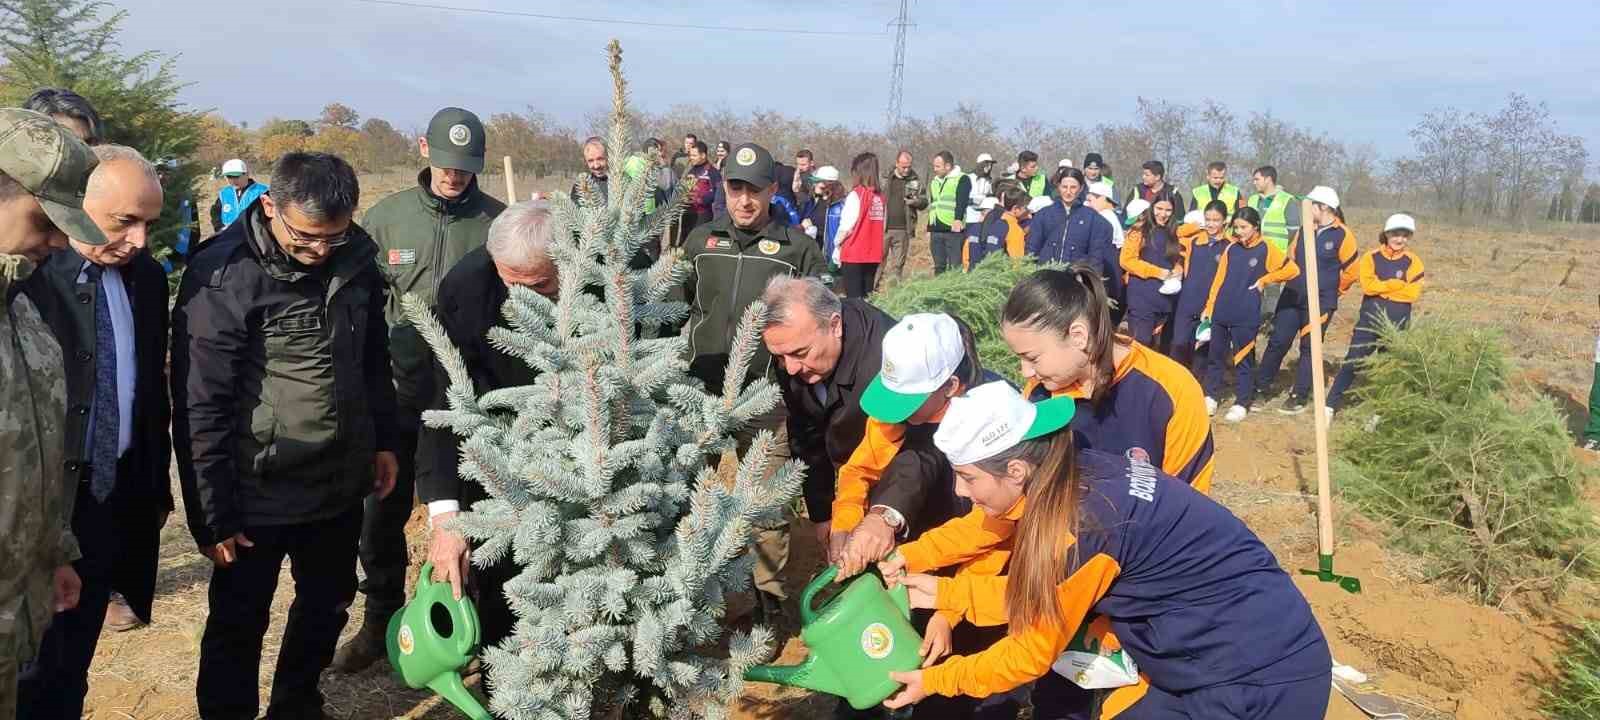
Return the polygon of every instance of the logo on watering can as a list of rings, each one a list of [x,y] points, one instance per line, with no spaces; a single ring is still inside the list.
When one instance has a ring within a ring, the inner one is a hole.
[[[415,644],[412,630],[409,625],[403,625],[400,629],[397,635],[396,642],[398,649],[405,655],[410,655],[414,652]]]
[[[887,626],[882,623],[872,623],[863,630],[860,643],[863,651],[870,659],[881,660],[892,653],[894,645],[894,636]]]

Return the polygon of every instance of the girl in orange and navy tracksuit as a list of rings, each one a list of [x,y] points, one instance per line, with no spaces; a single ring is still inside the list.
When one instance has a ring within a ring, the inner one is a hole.
[[[1208,356],[1197,352],[1195,337],[1222,254],[1228,243],[1226,235],[1228,217],[1231,212],[1226,204],[1219,200],[1211,200],[1203,210],[1203,225],[1197,226],[1200,232],[1191,232],[1189,223],[1180,226],[1179,233],[1185,244],[1184,280],[1177,299],[1169,356],[1183,366],[1190,369],[1197,378],[1205,378]]]
[[[1305,251],[1308,244],[1315,248],[1319,283],[1320,323],[1309,317],[1308,295],[1304,272],[1285,284],[1275,311],[1270,339],[1255,377],[1255,386],[1271,385],[1291,345],[1298,339],[1300,351],[1292,389],[1281,411],[1292,414],[1304,409],[1311,390],[1311,356],[1309,331],[1324,332],[1337,307],[1341,277],[1354,262],[1357,252],[1355,240],[1346,227],[1337,196],[1330,188],[1318,186],[1307,197],[1313,201],[1312,223],[1316,229],[1310,243],[1304,242],[1304,227],[1299,231],[1291,242],[1290,254],[1297,267],[1307,268]]]
[[[1079,264],[1065,270],[1039,270],[1013,288],[1001,313],[1005,340],[1019,358],[1027,383],[1023,394],[1031,400],[1063,395],[1075,398],[1078,408],[1072,428],[1082,447],[1144,458],[1204,493],[1209,492],[1213,471],[1214,447],[1202,389],[1192,374],[1178,363],[1129,338],[1113,334],[1105,292],[1098,273]]]
[[[1377,351],[1377,328],[1381,317],[1401,328],[1408,325],[1413,304],[1421,296],[1424,274],[1422,260],[1407,248],[1415,229],[1415,220],[1408,214],[1394,214],[1387,220],[1377,248],[1362,255],[1356,265],[1356,274],[1364,296],[1346,357],[1327,395],[1327,407],[1333,410],[1341,409],[1344,394],[1354,381],[1359,361]]]
[[[912,672],[890,674],[905,687],[884,704],[898,709],[932,695],[984,697],[1032,682],[1035,719],[1087,718],[1087,696],[1053,665],[1091,614],[1106,618],[1122,649],[1137,664],[1141,683],[1111,694],[1100,708],[1103,718],[1163,720],[1247,717],[1256,720],[1303,720],[1325,716],[1332,673],[1330,649],[1309,605],[1267,547],[1227,509],[1141,459],[1076,448],[1072,434],[1060,431],[1075,409],[1058,398],[1031,405],[1003,385],[989,383],[953,400],[934,441],[955,466],[956,490],[991,515],[1008,514],[1027,497],[1018,523],[1007,577],[910,575],[898,579],[911,588],[912,605],[1007,621],[1010,633],[985,651]]]
[[[1163,283],[1170,278],[1183,276],[1183,247],[1175,214],[1177,210],[1171,197],[1160,197],[1141,216],[1138,224],[1127,233],[1120,254],[1121,265],[1127,277],[1126,299],[1129,330],[1134,340],[1147,347],[1159,347],[1158,332],[1172,323],[1177,297],[1160,293]]]
[[[1259,330],[1262,293],[1268,284],[1290,281],[1300,273],[1299,267],[1274,246],[1265,242],[1260,230],[1261,219],[1257,210],[1247,207],[1239,210],[1234,219],[1234,236],[1222,254],[1210,289],[1202,317],[1211,323],[1210,364],[1205,387],[1208,398],[1217,398],[1224,388],[1224,374],[1230,362],[1236,367],[1235,405],[1225,418],[1233,422],[1241,421],[1251,406],[1255,395],[1254,372],[1254,343]]]

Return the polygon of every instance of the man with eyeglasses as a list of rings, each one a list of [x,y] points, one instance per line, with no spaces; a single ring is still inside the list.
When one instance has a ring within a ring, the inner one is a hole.
[[[350,220],[360,197],[354,170],[339,157],[321,153],[289,153],[278,161],[271,178],[273,189],[224,232],[198,249],[184,275],[172,318],[173,435],[189,528],[200,550],[214,565],[209,591],[209,614],[201,641],[196,700],[201,718],[256,718],[259,709],[258,674],[262,644],[283,560],[290,559],[295,593],[273,679],[267,717],[324,717],[318,678],[332,656],[357,588],[355,567],[364,498],[388,496],[396,481],[395,401],[384,312],[387,288],[376,264],[378,245]]]
[[[490,224],[507,206],[480,189],[476,176],[485,166],[485,129],[476,114],[449,106],[434,114],[417,150],[428,165],[419,172],[414,186],[386,197],[366,213],[361,223],[378,246],[377,265],[391,287],[386,313],[397,405],[394,446],[400,464],[395,491],[386,498],[370,498],[365,502],[359,555],[364,577],[359,589],[366,597],[361,628],[336,653],[331,666],[335,672],[358,672],[386,655],[385,638],[389,617],[404,605],[408,556],[404,527],[413,510],[420,414],[434,396],[431,351],[404,314],[399,300],[412,293],[433,309],[442,280],[461,259],[486,243]]]

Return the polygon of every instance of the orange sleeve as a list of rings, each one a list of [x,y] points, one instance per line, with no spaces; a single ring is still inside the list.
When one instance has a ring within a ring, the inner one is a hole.
[[[1339,249],[1339,257],[1341,269],[1340,273],[1339,290],[1341,294],[1357,281],[1357,274],[1356,263],[1352,261],[1358,253],[1357,245],[1352,232],[1345,225],[1340,225],[1344,236]]]
[[[847,461],[837,473],[835,495],[832,505],[831,527],[833,532],[847,532],[853,530],[864,517],[871,488],[880,480],[885,469],[899,452],[906,432],[905,424],[885,424],[868,417],[862,439]]]
[[[1300,275],[1301,271],[1299,267],[1288,254],[1281,251],[1271,244],[1267,242],[1267,265],[1270,270],[1259,281],[1262,287],[1272,283],[1283,283],[1292,280]]]
[[[930,693],[948,696],[964,695],[984,697],[1012,689],[1044,675],[1051,667],[1094,606],[1104,596],[1120,573],[1120,565],[1108,555],[1098,554],[1091,558],[1056,588],[1059,618],[1045,621],[1020,631],[1014,630],[982,652],[968,656],[956,656],[922,672],[924,688]]]
[[[1187,223],[1181,223],[1177,229],[1177,236],[1180,243],[1184,274],[1186,278],[1195,239],[1205,234],[1204,227]]]
[[[941,577],[937,579],[936,609],[941,612],[952,612],[971,619],[974,625],[987,626],[1005,625],[1008,621],[1005,599],[1007,577],[1002,575],[985,575],[959,574],[953,577]]]
[[[968,514],[951,520],[935,528],[925,531],[917,540],[900,546],[899,551],[905,559],[907,572],[925,572],[972,560],[979,557],[1009,539],[1014,529],[1015,521],[990,517],[981,509],[975,508]]]
[[[1006,248],[1008,256],[1015,258],[1019,258],[1026,254],[1025,234],[1016,222],[1008,218],[1006,223],[1007,225]]]
[[[961,261],[963,270],[971,270],[970,249],[971,242],[962,242],[962,254]],[[979,241],[981,242],[981,236]]]
[[[1166,423],[1162,467],[1163,472],[1188,481],[1192,487],[1203,494],[1208,494],[1214,470],[1213,466],[1211,428],[1204,404],[1204,392],[1189,372],[1180,365],[1171,363],[1176,372],[1153,369],[1153,375],[1166,390],[1171,400],[1172,414]]]
[[[1225,279],[1228,268],[1229,249],[1233,246],[1230,244],[1220,255],[1215,275],[1208,293],[1206,304],[1202,313],[1202,317],[1209,318],[1213,316],[1216,299]],[[1192,341],[1192,338],[1182,339],[1186,342]]]
[[[1125,242],[1120,254],[1120,262],[1124,271],[1135,277],[1150,279],[1161,279],[1168,271],[1144,260],[1140,256],[1144,239],[1138,229],[1128,231],[1125,235]]]
[[[1389,288],[1387,281],[1379,279],[1376,274],[1374,255],[1380,251],[1377,250],[1361,255],[1356,264],[1356,272],[1363,294],[1375,296],[1384,294]],[[1345,289],[1342,282],[1341,290]]]
[[[1388,281],[1396,284],[1395,288],[1390,290],[1383,296],[1387,299],[1396,302],[1413,303],[1419,299],[1423,288],[1424,271],[1422,262],[1418,256],[1407,251],[1411,261],[1405,280],[1394,280]]]

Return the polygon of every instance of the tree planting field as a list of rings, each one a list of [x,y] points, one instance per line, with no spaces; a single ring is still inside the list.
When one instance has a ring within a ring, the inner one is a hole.
[[[1339,660],[1368,673],[1381,691],[1417,704],[1413,717],[1453,717],[1469,720],[1539,717],[1541,690],[1551,687],[1570,629],[1600,608],[1600,593],[1590,581],[1573,578],[1558,596],[1526,595],[1499,608],[1476,604],[1449,588],[1425,582],[1426,561],[1385,547],[1386,527],[1339,503],[1338,571],[1362,578],[1366,591],[1356,596],[1297,573],[1316,564],[1315,465],[1310,413],[1289,418],[1270,411],[1278,398],[1269,395],[1242,425],[1215,424],[1218,466],[1213,494],[1259,533],[1310,600]],[[1552,397],[1574,431],[1581,426],[1589,386],[1600,283],[1600,228],[1590,225],[1474,227],[1423,215],[1413,247],[1427,263],[1428,286],[1418,307],[1419,318],[1440,316],[1499,328],[1510,344],[1517,393]],[[153,626],[103,635],[93,669],[87,715],[93,718],[196,718],[193,686],[205,614],[209,563],[195,551],[178,509],[165,531]],[[458,717],[452,709],[399,684],[382,664],[356,676],[327,675],[322,683],[333,715],[341,718]],[[738,700],[741,714],[752,719],[825,717],[833,701],[798,690],[756,686]],[[294,582],[285,567],[264,654],[261,688],[264,702]],[[788,579],[794,596],[818,563],[804,519],[795,522],[796,553]],[[1330,357],[1342,359],[1359,296],[1354,289],[1344,297],[1326,346]],[[411,172],[395,172],[363,177],[363,208],[414,181]],[[1363,249],[1370,247],[1387,209],[1354,208],[1349,217]],[[414,569],[425,554],[425,526],[419,509],[410,532]],[[932,272],[927,245],[915,243],[910,263],[914,275]],[[520,181],[519,193],[565,189],[568,179]],[[1343,698],[1334,697],[1328,717],[1342,720],[1364,717]],[[805,654],[798,640],[790,639],[781,660],[794,663]],[[503,179],[485,175],[484,188],[503,198]],[[362,600],[358,595],[347,635],[358,625]],[[1600,495],[1590,489],[1588,504],[1600,508]],[[1591,468],[1596,458],[1573,448]]]

